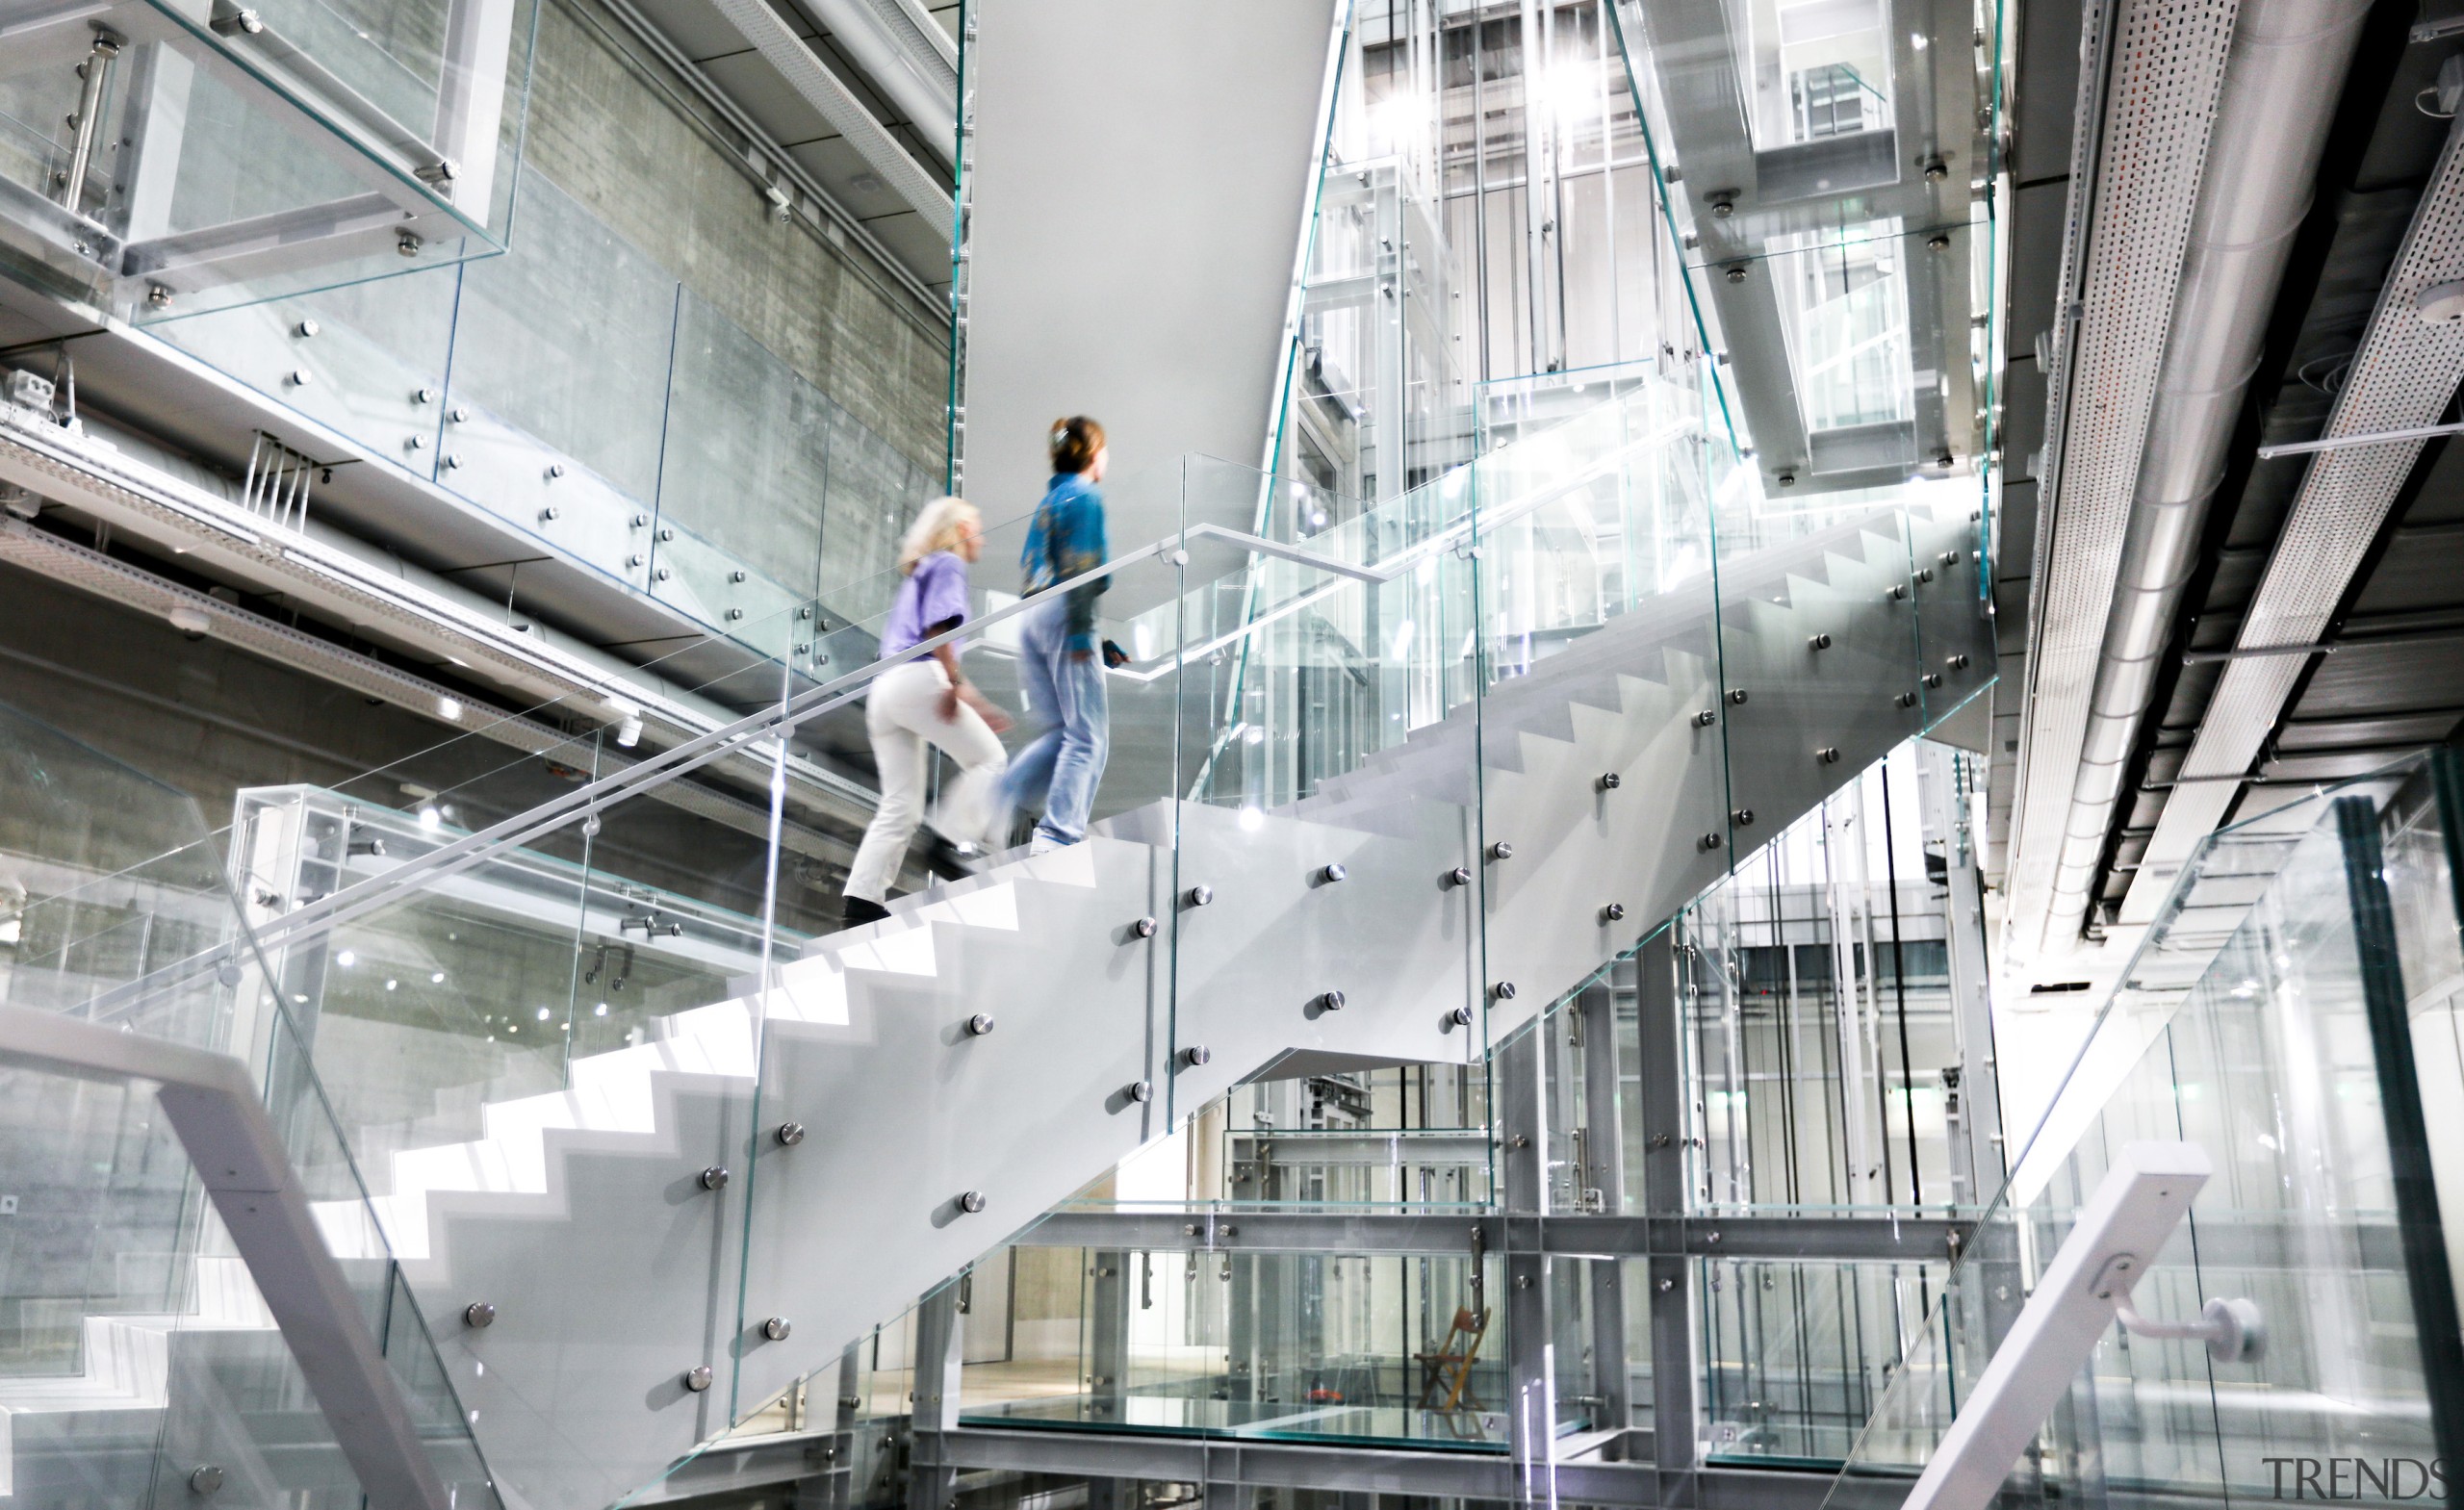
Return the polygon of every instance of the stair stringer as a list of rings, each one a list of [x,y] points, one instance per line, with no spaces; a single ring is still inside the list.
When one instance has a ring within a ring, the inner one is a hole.
[[[1431,728],[1466,755],[1476,734],[1490,756],[1477,778],[1416,737],[1381,768],[1353,772],[1342,799],[1245,820],[1237,809],[1188,804],[1144,807],[1102,826],[1109,833],[1177,843],[1177,889],[1154,915],[1174,919],[1181,986],[1166,1053],[1203,1043],[1206,1064],[1167,1063],[1173,1114],[1184,1114],[1297,1049],[1376,1062],[1459,1062],[1477,1056],[1644,936],[1726,870],[1727,846],[1702,846],[1696,823],[1722,829],[1728,800],[1720,730],[1690,716],[1722,704],[1709,623],[1696,615],[1639,616],[1611,627],[1624,665],[1550,665],[1493,688],[1478,716]],[[1751,605],[1758,639],[1801,645],[1812,623],[1842,626],[1853,644],[1885,644],[1909,631],[1906,602],[1886,593],[1906,553],[1893,527],[1870,518],[1783,548],[1776,601]],[[1828,781],[1748,827],[1773,832],[1915,729],[1871,721],[1849,731]],[[893,1315],[926,1286],[888,1275],[904,1265],[876,1245],[872,1309],[832,1306],[852,1319]],[[1134,1148],[1116,1143],[1070,1175],[1020,1166],[1026,1201],[1059,1200]],[[739,1396],[748,1407],[794,1381],[798,1367],[784,1355],[746,1370]],[[945,1278],[989,1245],[958,1241],[914,1271]],[[1911,657],[1866,658],[1868,677],[1908,678]],[[1489,913],[1486,970],[1467,911],[1476,902]],[[1482,836],[1515,842],[1514,858],[1492,862],[1478,852]],[[1627,902],[1627,918],[1603,927],[1602,896]],[[1453,1008],[1487,1001],[1469,1030],[1453,1023]],[[1475,872],[1470,893],[1444,881],[1456,864]],[[1469,784],[1484,814],[1445,800]],[[1192,908],[1184,896],[1196,883],[1212,888],[1211,903]],[[1616,687],[1617,711],[1603,708],[1602,684]],[[1613,769],[1622,781],[1604,794],[1596,778]],[[1326,989],[1345,992],[1341,1011],[1323,1008]],[[1346,866],[1341,883],[1322,879],[1328,861]],[[1491,994],[1506,979],[1519,985],[1510,1001]]]

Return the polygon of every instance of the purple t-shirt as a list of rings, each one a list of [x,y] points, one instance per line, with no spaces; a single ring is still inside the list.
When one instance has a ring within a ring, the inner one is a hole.
[[[880,641],[880,654],[886,656],[911,648],[930,636],[933,627],[954,618],[963,624],[967,617],[967,576],[964,562],[952,551],[937,551],[923,557],[899,586]]]

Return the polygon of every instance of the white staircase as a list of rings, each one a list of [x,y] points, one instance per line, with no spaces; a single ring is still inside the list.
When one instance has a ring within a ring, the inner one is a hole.
[[[372,1208],[338,1201],[318,1214],[342,1257],[398,1258],[507,1504],[582,1510],[614,1502],[1188,1114],[1244,1079],[1307,1065],[1468,1062],[1641,938],[1754,844],[1982,684],[1991,672],[1990,628],[1976,618],[1966,523],[1895,511],[1723,564],[1715,621],[1708,587],[1647,601],[1285,810],[1262,814],[1162,801],[1100,823],[1088,842],[893,903],[889,920],[815,941],[768,989],[664,1018],[657,1040],[574,1061],[568,1089],[486,1105],[479,1139],[391,1153]],[[11,1412],[160,1411],[164,1367],[144,1318],[95,1319],[89,1376],[0,1396]],[[1908,527],[1922,562],[1958,552],[1930,581],[1911,581]],[[1918,648],[1918,622],[1953,626],[1958,649]],[[1763,809],[1732,823],[1732,788]]]
[[[0,1376],[0,1504],[143,1504],[153,1493],[175,1376],[184,1391],[206,1381],[220,1360],[282,1359],[283,1343],[244,1262],[235,1254],[202,1254],[190,1260],[187,1304],[173,1312],[90,1315],[82,1320],[77,1374]],[[217,1458],[234,1481],[271,1486],[277,1478],[264,1464],[230,1457],[230,1443]]]

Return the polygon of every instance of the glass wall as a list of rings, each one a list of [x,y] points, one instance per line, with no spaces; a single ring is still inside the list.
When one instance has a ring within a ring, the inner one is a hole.
[[[612,1498],[802,1389],[877,1320],[1008,1242],[1144,1256],[1091,1263],[1105,1307],[981,1289],[982,1313],[1055,1324],[996,1395],[1017,1423],[1085,1427],[1135,1404],[1150,1429],[1293,1433],[1549,1454],[1559,1433],[1626,1429],[1656,1381],[1625,1357],[1611,1255],[1476,1252],[1473,1222],[1509,1211],[1605,1216],[1630,1208],[1619,1100],[1627,1022],[1571,1002],[1760,840],[1900,744],[1897,723],[1842,722],[1838,777],[1771,782],[1741,811],[1742,709],[1770,690],[1724,673],[1723,642],[1803,648],[1817,631],[1867,648],[1841,685],[1882,704],[1984,628],[1908,564],[1932,506],[1914,492],[1822,531],[1707,474],[1699,399],[1655,379],[1554,425],[1531,421],[1467,468],[1291,538],[1248,541],[1191,525],[1116,552],[1093,606],[1112,740],[1082,844],[994,853],[893,900],[888,920],[839,932],[813,918],[807,874],[820,835],[786,805],[784,735],[848,713],[893,666],[872,658],[891,575],[748,621],[799,657],[748,722],[665,753],[606,750],[596,733],[558,744],[527,811],[487,792],[255,790],[227,844],[246,927],[80,1001],[109,1012],[202,989],[286,1117],[330,1116],[373,1197],[325,1196],[332,1242],[351,1262],[393,1262],[423,1315],[465,1318],[439,1345],[499,1479],[527,1497],[574,1484]],[[1917,916],[1929,863],[1896,827],[1910,778],[1888,775],[1779,864],[1779,904],[1749,864],[1681,925],[1706,946],[1687,1054],[1734,1067],[1692,1119],[1701,1208],[1827,1203],[1870,1213],[1938,1204],[1941,971]],[[1922,1305],[1926,1272],[1785,1281],[1796,1311],[1732,1309],[1775,1270],[1705,1269],[1703,1409],[1749,1453],[1820,1455],[1859,1407],[1826,1318],[1847,1309],[1866,1348]],[[1077,1195],[1103,1216],[1213,1230],[1348,1214],[1453,1222],[1442,1243],[1225,1243],[1233,1277],[1184,1248],[1016,1236]],[[1056,610],[977,573],[966,665],[1018,722],[1012,753],[1052,723],[1020,624]],[[1767,1120],[1769,1055],[1858,1037],[1859,1090],[1829,1067],[1800,1075],[1801,1148]],[[1772,1020],[1770,960],[1809,925],[1850,967]],[[1873,1149],[1917,1139],[1921,1191],[1903,1165],[1859,1189],[1820,1186],[1865,1109]],[[1193,458],[1180,505],[1205,521],[1268,479]],[[1555,1409],[1498,1415],[1500,1369],[1553,1358]],[[1806,1356],[1795,1397],[1752,1372],[1784,1324]],[[1731,518],[1748,576],[1760,595],[1714,593],[1711,567]],[[1858,863],[1885,871],[1810,920],[1810,876],[1839,891]],[[1015,559],[1022,524],[992,532],[988,559]],[[1948,712],[1912,692],[1907,723]]]
[[[2454,1073],[2447,1009],[2459,917],[2451,857],[2459,816],[2451,754],[2297,801],[2214,835],[2191,864],[2074,1064],[2060,1097],[1932,1309],[1924,1338],[1879,1409],[1832,1497],[1842,1504],[1899,1495],[1980,1385],[1990,1354],[2100,1185],[2134,1139],[2192,1143],[2213,1166],[2183,1222],[2125,1297],[2143,1318],[2187,1321],[2222,1299],[2254,1306],[2264,1340],[2236,1353],[2111,1323],[2019,1462],[1979,1464],[2022,1503],[2148,1504],[2157,1500],[2333,1497],[2383,1504],[2433,1496],[2441,1463],[2453,1462],[2456,1381],[2464,1376],[2454,1308],[2454,1243],[2442,1216],[2457,1190],[2458,1143],[2428,1132],[2450,1114],[2429,1110]]]
[[[941,460],[905,455],[552,183],[536,173],[522,176],[517,207],[523,233],[504,256],[153,323],[152,332],[468,502],[563,558],[579,563],[775,662],[789,655],[788,610],[819,601],[832,628],[878,615],[887,600],[863,591],[890,569],[897,537],[917,506],[940,490]]]
[[[1494,1259],[1476,1274],[1467,1255],[1149,1252],[1012,1245],[974,1266],[966,1316],[962,1424],[1189,1434],[1331,1445],[1365,1443],[1498,1450],[1507,1442],[1509,1405],[1502,1350],[1481,1322],[1487,1287],[1502,1280]]]

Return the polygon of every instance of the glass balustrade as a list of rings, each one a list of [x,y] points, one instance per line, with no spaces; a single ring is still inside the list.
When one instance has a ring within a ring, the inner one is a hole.
[[[220,1494],[244,1503],[361,1504],[347,1425],[329,1419],[148,1079],[101,1064],[77,1076],[12,1036],[0,1051],[9,1126],[1,1143],[12,1244],[0,1302],[0,1393],[10,1413],[9,1491],[25,1504],[145,1503],[175,1494]],[[10,1010],[84,1017],[98,997],[140,979],[169,955],[240,932],[234,895],[194,802],[21,714],[0,711],[0,755],[13,795],[0,850],[9,910],[0,923],[0,992]],[[301,1017],[266,993],[246,992],[237,967],[140,996],[107,1020],[153,1039],[237,1054],[252,1070],[291,1172],[330,1233],[367,1222],[369,1192],[325,1088],[309,1070]],[[490,1473],[422,1315],[389,1248],[340,1241],[328,1249],[344,1293],[362,1319],[435,1478],[463,1504],[495,1504]]]
[[[527,0],[432,0],[377,7],[309,0],[202,7],[123,1],[39,12],[14,26],[0,83],[0,256],[36,286],[132,320],[200,311],[496,253],[506,245],[527,91],[534,6]]]
[[[1829,1498],[1834,1505],[1894,1502],[1938,1450],[2099,1180],[2131,1139],[2187,1140],[2205,1152],[2215,1170],[2130,1298],[2143,1318],[2186,1321],[2220,1298],[2254,1303],[2265,1341],[2242,1357],[2218,1359],[2194,1340],[2161,1340],[2111,1325],[2018,1462],[1980,1464],[2014,1502],[2112,1504],[2329,1497],[2383,1504],[2433,1496],[2456,1431],[2453,1241],[2439,1216],[2456,1190],[2453,1141],[2425,1136],[2445,1117],[2455,1060],[2450,1008],[2458,915],[2451,856],[2458,814],[2452,756],[2444,751],[2366,780],[2294,799],[2214,835],[2194,857],[2081,1050],[2052,1108],[1933,1304]]]
[[[513,191],[524,234],[501,257],[266,297],[235,306],[157,311],[148,332],[369,450],[378,463],[448,490],[507,529],[767,658],[785,656],[789,640],[755,630],[818,600],[837,623],[873,617],[888,603],[847,599],[863,584],[887,581],[900,528],[943,484],[938,456],[920,461],[831,397],[790,358],[769,348],[543,175],[528,173]]]
[[[1931,625],[1980,635],[1948,607],[1929,621],[1910,541],[1930,504],[1900,494],[1807,519],[1709,464],[1697,395],[1652,380],[1553,425],[1535,419],[1471,466],[1375,505],[1199,457],[1183,464],[1174,497],[1121,501],[1182,522],[1150,545],[1120,551],[1094,607],[1112,741],[1086,842],[1041,855],[1004,846],[972,875],[915,881],[886,921],[840,933],[823,906],[854,830],[815,806],[816,757],[855,760],[894,571],[823,587],[677,653],[655,676],[749,717],[681,748],[610,748],[607,706],[543,763],[472,743],[468,787],[252,790],[227,838],[248,932],[171,942],[86,1001],[119,1013],[204,988],[271,1078],[280,1111],[322,1108],[372,1193],[329,1207],[346,1256],[393,1262],[419,1313],[443,1318],[439,1364],[508,1489],[582,1484],[611,1499],[744,1422],[808,1408],[841,1344],[1074,1197],[1113,1213],[1489,1212],[1526,1198],[1581,1212],[1620,1188],[1577,1104],[1528,1198],[1495,1145],[1499,1055],[1538,1053],[1535,1021],[1730,869],[1732,854],[1830,790],[1822,781],[1774,783],[1758,830],[1736,814],[1737,712],[1767,687],[1722,674],[1739,633],[1802,646],[1812,598],[1866,653],[1873,700],[1923,680]],[[1476,1369],[1450,1406],[1425,1404],[1423,1353],[1503,1358],[1508,1316],[1463,1250],[1423,1257],[1361,1254],[1325,1268],[1265,1252],[1150,1339],[1156,1361],[1120,1398],[1148,1400],[1156,1427],[1470,1445],[1629,1424],[1638,1381],[1595,1378],[1583,1357],[1604,1259],[1553,1265],[1546,1321],[1563,1366],[1554,1422],[1498,1423]],[[1050,606],[1011,596],[1023,521],[991,530],[975,576],[969,676],[1018,718],[1012,754],[1053,718],[1020,678],[1021,622]],[[1920,698],[1885,720],[1841,722],[1842,773],[1865,766],[1944,705]],[[1273,1321],[1272,1307],[1342,1273],[1367,1332]],[[1039,1394],[1014,1423],[1093,1424],[1086,1400]],[[1749,630],[1725,624],[1731,576],[1767,584]],[[1276,499],[1266,538],[1228,527]]]

